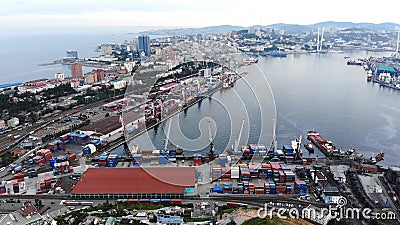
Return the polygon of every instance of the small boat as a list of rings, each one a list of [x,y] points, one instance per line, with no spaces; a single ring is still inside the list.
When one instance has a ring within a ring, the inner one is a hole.
[[[304,146],[309,152],[313,153],[314,151],[313,147],[311,143],[307,143],[309,144],[304,144]]]

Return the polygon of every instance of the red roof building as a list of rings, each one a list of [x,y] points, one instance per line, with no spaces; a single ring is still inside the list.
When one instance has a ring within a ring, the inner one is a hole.
[[[195,168],[189,167],[154,167],[150,168],[91,168],[82,174],[81,178],[71,191],[71,197],[105,197],[110,198],[114,197],[119,198],[123,197],[130,198],[182,198],[184,195],[187,188],[195,188]]]

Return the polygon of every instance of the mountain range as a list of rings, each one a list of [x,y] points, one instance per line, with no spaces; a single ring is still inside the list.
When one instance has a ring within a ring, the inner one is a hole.
[[[332,28],[337,29],[342,29],[355,28],[371,30],[393,30],[400,26],[399,24],[393,23],[381,23],[377,24],[373,23],[363,23],[341,22],[328,21],[307,25],[290,24],[280,23],[268,25],[255,25],[250,27],[252,27],[264,29],[270,28],[275,29],[281,29],[285,30],[285,33],[294,34],[299,34],[309,32],[309,31],[324,27],[327,30]],[[227,25],[221,25],[219,26],[212,26],[200,28],[187,28],[165,29],[156,30],[148,31],[141,32],[141,34],[158,35],[184,35],[207,34],[217,34],[229,32],[235,30],[235,31],[242,30],[250,28],[248,27],[237,26]]]

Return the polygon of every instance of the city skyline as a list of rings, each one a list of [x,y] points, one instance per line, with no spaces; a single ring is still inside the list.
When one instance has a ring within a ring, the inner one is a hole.
[[[178,0],[168,1],[154,1],[150,3],[142,0],[131,1],[121,0],[117,2],[108,0],[80,2],[76,0],[55,2],[47,0],[31,1],[27,0],[15,1],[6,0],[0,2],[0,23],[3,28],[10,28],[14,29],[33,28],[103,26],[149,26],[196,27],[210,26],[227,24],[231,25],[248,26],[259,24],[263,25],[277,23],[286,23],[306,25],[324,21],[341,21],[382,23],[387,22],[400,23],[395,7],[385,7],[385,13],[374,14],[370,9],[368,4],[341,0],[331,4],[327,7],[314,0],[286,2],[266,2],[248,1],[244,4],[239,1],[193,1],[187,2]],[[382,0],[380,6],[390,5],[389,0]]]

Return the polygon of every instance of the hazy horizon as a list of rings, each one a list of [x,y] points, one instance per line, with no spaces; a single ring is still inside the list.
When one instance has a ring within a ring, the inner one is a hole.
[[[385,7],[385,13],[371,14],[369,4],[361,4],[356,1],[349,1],[339,0],[323,6],[320,1],[313,0],[277,2],[259,2],[254,0],[242,1],[232,1],[224,0],[220,1],[202,0],[187,1],[175,0],[166,1],[156,0],[150,2],[143,0],[119,0],[115,1],[109,0],[86,1],[72,0],[66,1],[38,0],[34,1],[26,0],[1,0],[0,5],[0,24],[3,29],[49,28],[78,27],[167,27],[171,28],[190,27],[203,27],[223,25],[228,25],[248,27],[254,25],[267,25],[281,23],[304,25],[328,21],[363,23],[400,23],[396,7]],[[394,2],[383,0],[378,4],[391,6]]]

